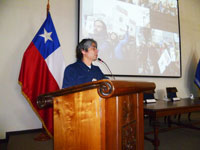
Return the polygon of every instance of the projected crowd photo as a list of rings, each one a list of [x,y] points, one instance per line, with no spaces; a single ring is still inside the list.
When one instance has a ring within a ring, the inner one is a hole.
[[[80,3],[80,13],[79,40],[86,38],[92,38],[96,40],[98,44],[99,57],[105,61],[115,75],[151,76],[160,76],[179,77],[181,73],[180,64],[180,48],[179,25],[177,0],[82,0]]]

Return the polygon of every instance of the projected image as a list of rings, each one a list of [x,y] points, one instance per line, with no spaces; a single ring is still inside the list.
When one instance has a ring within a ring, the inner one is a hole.
[[[80,0],[80,13],[79,40],[86,38],[92,38],[96,40],[98,44],[99,56],[102,59],[107,63],[115,76],[116,75],[150,76],[165,76],[180,77],[180,47],[177,2],[177,0]]]

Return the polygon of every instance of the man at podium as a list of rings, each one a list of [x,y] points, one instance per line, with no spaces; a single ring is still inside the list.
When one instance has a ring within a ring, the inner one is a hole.
[[[67,66],[64,72],[63,87],[64,88],[70,87],[72,86],[81,84],[93,81],[104,79],[106,79],[106,78],[103,73],[98,66],[93,65],[92,62],[96,60],[97,60],[98,56],[97,42],[95,40],[91,39],[84,39],[77,45],[76,50],[76,55],[77,61],[74,63]]]

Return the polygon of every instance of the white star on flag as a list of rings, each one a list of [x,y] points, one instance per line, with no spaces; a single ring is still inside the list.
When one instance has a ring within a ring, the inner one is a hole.
[[[49,40],[53,41],[51,37],[52,32],[50,32],[48,33],[44,27],[44,34],[40,34],[41,37],[44,37],[45,43]]]

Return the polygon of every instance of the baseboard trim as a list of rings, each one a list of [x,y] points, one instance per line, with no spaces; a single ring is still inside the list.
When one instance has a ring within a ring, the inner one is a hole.
[[[0,139],[0,143],[8,143],[9,139],[10,136],[13,135],[25,134],[37,132],[43,131],[43,129],[41,128],[37,129],[26,130],[16,131],[6,132],[6,138],[4,139]]]

